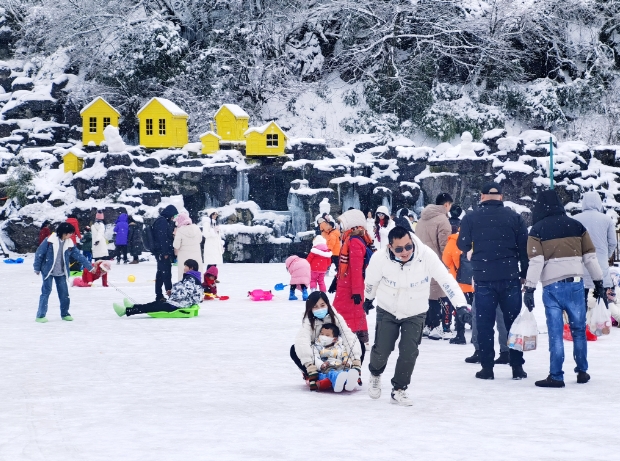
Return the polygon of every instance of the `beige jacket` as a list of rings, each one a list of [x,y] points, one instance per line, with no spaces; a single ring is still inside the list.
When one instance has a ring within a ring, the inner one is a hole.
[[[451,233],[451,226],[449,222],[445,208],[440,205],[428,205],[422,212],[414,233],[422,242],[433,250],[440,259],[441,259],[448,240],[448,237]],[[435,300],[446,296],[437,282],[433,278],[431,285],[429,299]]]
[[[193,259],[199,264],[199,272],[202,272],[202,254],[201,249],[202,233],[199,227],[195,224],[191,224],[176,228],[175,237],[173,243],[173,247],[177,250],[178,270],[178,281],[182,280],[183,276],[183,270],[184,262],[188,259]]]

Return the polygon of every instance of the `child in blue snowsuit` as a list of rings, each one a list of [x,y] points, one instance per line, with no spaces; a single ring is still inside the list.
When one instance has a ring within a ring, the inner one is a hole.
[[[343,390],[352,391],[358,386],[358,379],[360,376],[358,370],[350,368],[349,358],[345,348],[339,343],[340,330],[335,324],[329,323],[325,323],[322,328],[318,337],[313,346],[318,355],[318,359],[315,360],[316,364],[319,369],[319,380],[317,383],[319,390],[326,390],[331,387],[336,392],[342,392]]]

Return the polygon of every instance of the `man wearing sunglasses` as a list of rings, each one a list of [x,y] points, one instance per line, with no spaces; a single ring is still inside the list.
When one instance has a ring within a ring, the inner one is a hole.
[[[371,373],[369,391],[370,398],[377,399],[381,396],[381,375],[386,367],[388,359],[400,334],[399,354],[392,382],[391,402],[408,407],[413,404],[406,393],[419,351],[418,347],[421,341],[427,311],[431,282],[434,278],[458,310],[466,308],[466,300],[460,288],[435,252],[412,233],[397,225],[388,235],[388,247],[376,252],[372,257],[366,271],[365,288],[366,300],[363,307],[367,314],[374,307],[373,300],[377,307],[375,337],[371,353],[369,368]]]

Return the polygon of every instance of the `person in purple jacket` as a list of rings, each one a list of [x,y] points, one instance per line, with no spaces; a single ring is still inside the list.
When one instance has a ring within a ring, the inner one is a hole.
[[[117,219],[114,229],[115,236],[115,241],[117,264],[120,264],[121,254],[123,255],[124,264],[128,264],[127,253],[128,233],[129,231],[128,216],[126,213],[122,213]]]

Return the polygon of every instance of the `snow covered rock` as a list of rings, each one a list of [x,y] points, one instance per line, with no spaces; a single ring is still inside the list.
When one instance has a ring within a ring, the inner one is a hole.
[[[291,139],[287,146],[287,153],[293,155],[294,160],[321,160],[327,158],[336,158],[327,148],[325,140],[319,139],[302,139]]]
[[[34,83],[32,79],[28,77],[19,77],[14,79],[11,85],[11,89],[14,93],[16,91],[23,90],[30,91],[34,89]]]

